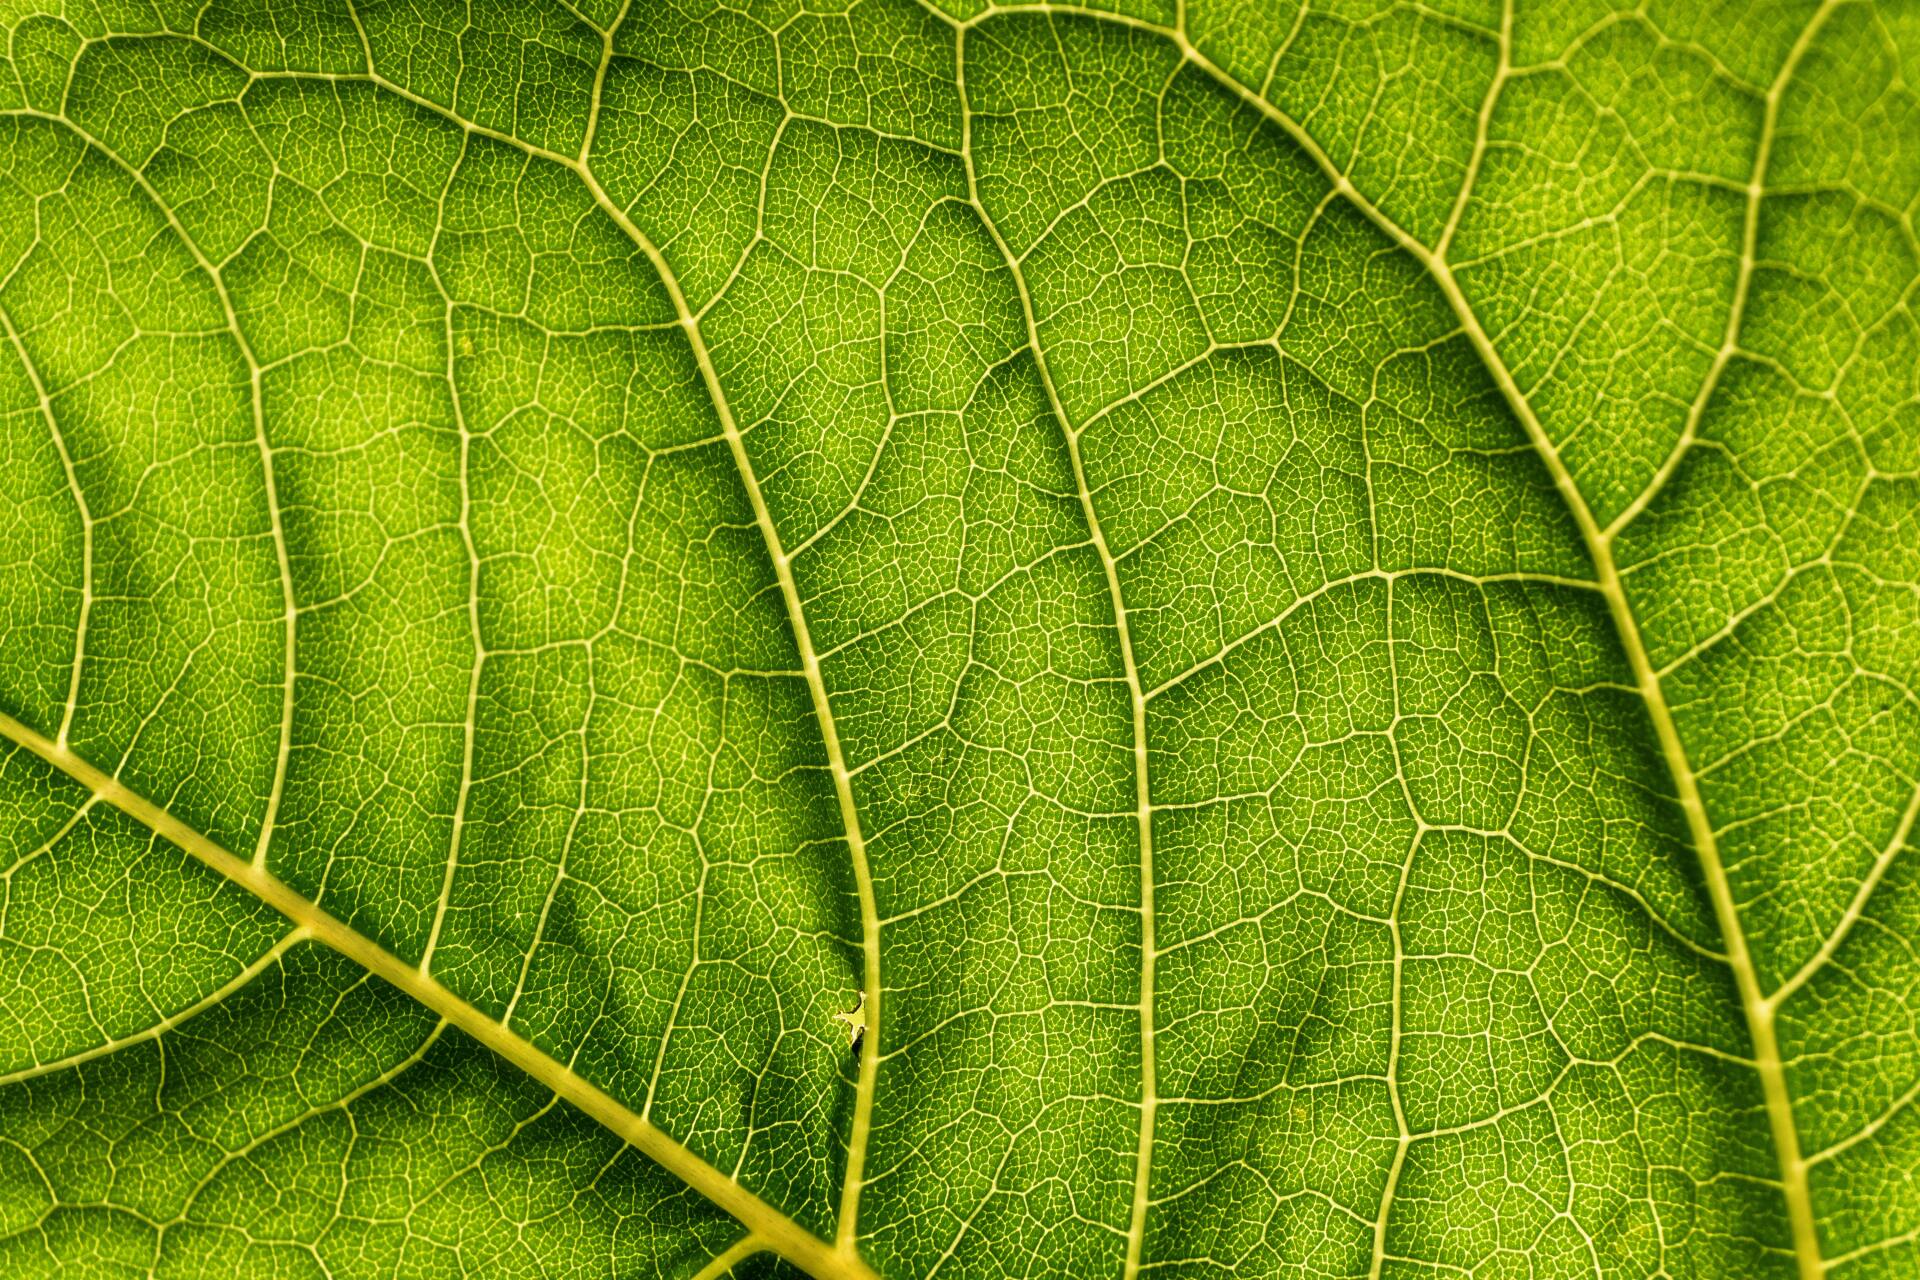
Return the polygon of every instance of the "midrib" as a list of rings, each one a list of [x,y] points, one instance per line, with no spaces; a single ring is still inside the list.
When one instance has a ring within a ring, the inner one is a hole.
[[[301,935],[330,948],[407,995],[617,1135],[743,1224],[762,1247],[783,1257],[820,1280],[879,1280],[863,1260],[817,1237],[588,1080],[421,971],[317,906],[261,867],[239,857],[58,743],[10,716],[0,712],[0,735],[67,775],[101,801],[114,806],[286,917]]]

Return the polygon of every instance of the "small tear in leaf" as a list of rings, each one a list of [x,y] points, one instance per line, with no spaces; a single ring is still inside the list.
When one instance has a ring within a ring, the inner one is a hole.
[[[861,1044],[866,1027],[866,999],[864,990],[857,993],[857,1001],[853,1010],[836,1013],[833,1018],[848,1025],[850,1036],[850,1048],[857,1054]]]

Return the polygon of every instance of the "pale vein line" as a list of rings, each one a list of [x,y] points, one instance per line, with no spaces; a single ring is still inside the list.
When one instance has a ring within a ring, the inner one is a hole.
[[[164,220],[208,280],[222,308],[226,326],[249,371],[250,400],[255,439],[263,474],[264,492],[282,592],[283,638],[282,704],[275,767],[252,860],[262,867],[280,806],[289,763],[294,704],[296,607],[290,561],[284,532],[271,449],[266,432],[262,381],[264,368],[246,338],[222,276],[149,181],[144,172],[68,118],[30,108],[12,110],[10,114],[46,120],[70,131],[75,137],[120,169],[139,189]]]
[[[1457,233],[1487,153],[1492,117],[1504,87],[1512,72],[1512,48],[1513,0],[1504,0],[1497,37],[1497,61],[1495,73],[1477,114],[1475,139],[1461,184],[1444,226],[1434,244],[1435,257],[1445,259]]]
[[[4,328],[38,400],[39,408],[63,467],[81,522],[82,544],[81,601],[75,628],[74,649],[68,691],[56,738],[62,745],[68,741],[77,706],[86,650],[85,644],[93,601],[94,520],[78,478],[76,466],[54,414],[50,394],[7,309],[0,305],[0,326]]]
[[[464,714],[461,770],[442,885],[419,969],[429,973],[452,897],[472,793],[480,689],[487,656],[480,620],[481,561],[473,534],[471,468],[472,432],[468,429],[456,376],[456,340],[453,324],[454,301],[439,272],[433,251],[446,224],[446,200],[461,165],[467,160],[470,135],[462,135],[462,152],[449,170],[447,181],[441,192],[433,242],[426,256],[427,268],[444,303],[443,334],[449,400],[459,437],[459,515],[457,524],[468,563],[467,616],[473,653]]]
[[[1419,828],[1403,865],[1388,922],[1393,946],[1390,1037],[1387,1082],[1398,1138],[1386,1177],[1374,1226],[1369,1280],[1381,1280],[1388,1257],[1389,1221],[1411,1145],[1417,1136],[1410,1129],[1402,1097],[1400,1072],[1405,1036],[1405,951],[1402,923],[1404,903],[1414,861],[1425,838],[1426,826],[1407,780],[1398,732],[1387,734],[1405,801]],[[1435,258],[1443,261],[1462,219],[1486,154],[1492,117],[1511,68],[1512,0],[1502,5],[1496,71],[1477,113],[1475,139],[1461,186],[1436,243]],[[1396,726],[1402,717],[1401,690],[1393,628],[1395,581],[1390,577],[1387,586],[1387,650]]]
[[[1764,998],[1714,832],[1678,730],[1631,609],[1613,556],[1612,537],[1600,528],[1557,449],[1491,341],[1448,264],[1362,194],[1313,137],[1285,111],[1253,93],[1201,53],[1182,32],[1140,19],[1100,13],[1094,19],[1151,32],[1173,42],[1190,61],[1288,135],[1353,206],[1426,268],[1459,319],[1468,338],[1536,449],[1583,537],[1596,568],[1596,575],[1673,780],[1728,953],[1751,1037],[1790,1222],[1795,1258],[1802,1280],[1821,1280],[1824,1272],[1810,1190],[1770,1006]],[[1055,12],[1058,7],[1043,2],[1021,12]],[[990,9],[969,22],[1005,10]]]
[[[864,838],[835,721],[788,553],[784,548],[701,331],[699,315],[691,309],[678,280],[656,245],[607,194],[590,167],[589,157],[600,112],[607,71],[614,55],[614,34],[630,8],[629,0],[603,35],[603,51],[594,82],[588,129],[579,159],[570,165],[598,204],[647,257],[668,294],[700,370],[771,559],[789,619],[829,767],[848,847],[862,924],[863,1000],[867,1050],[860,1058],[834,1247],[837,1255],[858,1267],[858,1203],[864,1184],[864,1166],[879,1064],[881,987],[879,914]]]
[[[766,1247],[821,1280],[879,1280],[864,1261],[823,1241],[598,1087],[427,975],[325,911],[261,867],[239,857],[67,749],[1,712],[0,735],[24,748],[277,911],[313,938],[407,995],[617,1135],[746,1226]]]
[[[692,1280],[719,1280],[727,1275],[741,1262],[763,1251],[766,1247],[762,1241],[750,1234],[737,1241],[727,1249],[714,1257],[689,1279]]]
[[[190,1005],[164,1017],[133,1034],[105,1040],[99,1045],[0,1076],[0,1088],[75,1067],[158,1037],[220,1003],[253,981],[258,975],[278,962],[287,951],[310,936],[304,928],[296,927],[283,936],[268,950],[214,990]]]
[[[1890,1103],[1882,1112],[1850,1134],[1827,1147],[1806,1157],[1810,1167],[1825,1162],[1841,1155],[1852,1148],[1870,1139],[1896,1118],[1920,1096],[1920,1081],[1916,1081]]]
[[[1609,524],[1605,532],[1612,538],[1642,513],[1667,484],[1695,443],[1704,412],[1737,349],[1755,267],[1759,222],[1781,102],[1809,47],[1838,0],[1825,0],[1800,33],[1765,96],[1763,116],[1750,177],[1746,186],[1741,248],[1733,296],[1720,345],[1687,414],[1680,437],[1642,491]]]
[[[0,889],[11,888],[8,883],[19,870],[59,846],[66,837],[86,819],[94,804],[94,800],[90,798],[76,808],[52,835],[29,851],[20,855],[0,873]],[[13,901],[10,894],[0,894],[0,937],[7,937],[7,917]]]
[[[1409,814],[1415,819],[1416,831],[1401,866],[1387,922],[1392,948],[1392,968],[1390,994],[1390,1027],[1385,1081],[1396,1128],[1396,1144],[1383,1185],[1374,1221],[1368,1280],[1380,1280],[1387,1257],[1388,1223],[1408,1154],[1415,1137],[1407,1120],[1400,1085],[1400,1064],[1404,1043],[1404,976],[1406,951],[1401,926],[1404,903],[1413,864],[1425,839],[1426,825],[1407,778],[1398,732],[1389,731],[1387,738],[1393,757],[1395,775]],[[1401,719],[1401,688],[1393,629],[1395,580],[1387,579],[1387,656],[1395,726]]]
[[[1920,1241],[1920,1227],[1857,1247],[1833,1257],[1830,1267],[1836,1270],[1843,1266],[1874,1255],[1890,1251],[1903,1245]]]
[[[1141,967],[1138,1014],[1140,1031],[1141,1111],[1123,1276],[1131,1280],[1140,1272],[1147,1216],[1151,1201],[1150,1169],[1158,1104],[1155,1032],[1155,888],[1150,787],[1148,769],[1146,695],[1139,675],[1115,558],[1110,550],[1091,494],[1080,447],[1080,438],[1062,404],[1038,334],[1036,313],[1022,267],[980,198],[971,144],[972,111],[966,88],[965,51],[967,27],[956,32],[956,79],[961,107],[962,137],[961,153],[971,202],[1002,257],[1021,303],[1028,345],[1050,407],[1064,439],[1081,508],[1106,581],[1131,710],[1140,871]]]
[[[834,1252],[849,1264],[857,1264],[857,1216],[878,1071],[881,1023],[880,929],[876,899],[864,838],[835,721],[788,554],[784,548],[696,317],[675,275],[652,239],[610,198],[587,164],[562,161],[585,185],[599,206],[648,258],[670,298],[702,376],[771,559],[801,661],[845,831],[861,917],[866,1051],[860,1058]]]
[[[1530,571],[1484,574],[1471,574],[1443,567],[1417,567],[1403,570],[1368,569],[1328,580],[1298,595],[1276,615],[1230,640],[1211,655],[1188,666],[1146,692],[1147,699],[1151,701],[1226,660],[1237,651],[1268,633],[1282,628],[1296,613],[1343,588],[1369,581],[1391,582],[1398,579],[1437,578],[1456,581],[1480,588],[1503,583],[1520,583],[1587,591],[1597,591],[1597,583],[1591,580]]]
[[[1785,1003],[1832,958],[1863,916],[1865,909],[1894,861],[1905,848],[1920,815],[1920,788],[1916,788],[1889,841],[1880,853],[1839,920],[1815,953],[1768,997],[1768,1003],[1776,1009]]]
[[[354,1105],[371,1094],[393,1085],[422,1061],[438,1042],[449,1024],[442,1019],[433,1025],[419,1043],[399,1061],[381,1070],[337,1098],[294,1115],[255,1135],[222,1156],[200,1174],[173,1218],[163,1225],[186,1223],[203,1193],[215,1184],[225,1170],[282,1137],[302,1129],[317,1117],[338,1113],[351,1116]],[[338,993],[328,1019],[338,1014],[340,1001],[367,979],[363,976],[351,987]]]

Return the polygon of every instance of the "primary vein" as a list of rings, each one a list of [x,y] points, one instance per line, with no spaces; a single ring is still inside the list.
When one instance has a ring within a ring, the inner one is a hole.
[[[10,716],[0,712],[0,735],[67,775],[100,801],[110,804],[283,915],[308,937],[334,950],[408,996],[616,1134],[747,1227],[763,1246],[821,1280],[878,1280],[863,1260],[822,1240],[606,1092],[426,974],[319,907],[260,866],[239,857],[71,751]]]
[[[367,46],[367,75],[310,75],[306,80],[363,80],[452,122],[467,134],[491,138],[565,169],[581,181],[604,214],[642,251],[668,294],[693,353],[756,518],[780,587],[823,743],[848,844],[862,924],[863,988],[867,1051],[861,1055],[835,1246],[838,1255],[857,1265],[857,1214],[880,1055],[881,997],[878,909],[848,769],[791,567],[793,557],[783,545],[703,337],[698,316],[689,305],[676,275],[652,240],[605,191],[583,153],[575,157],[533,145],[506,133],[481,126],[377,73]],[[46,119],[70,130],[130,174],[171,225],[220,294],[231,327],[239,339],[237,321],[219,274],[138,170],[64,116],[26,108],[15,113]],[[290,745],[293,662],[293,609],[288,585],[285,713],[273,791],[253,865],[264,874],[266,841],[284,782]],[[450,888],[457,843],[451,854],[433,931],[436,941]],[[268,497],[283,568],[286,555],[269,468]],[[242,346],[253,376],[256,408],[259,402],[259,362]],[[596,82],[593,118],[598,119],[598,99],[604,87],[604,60]],[[606,60],[612,58],[612,29],[603,34]]]

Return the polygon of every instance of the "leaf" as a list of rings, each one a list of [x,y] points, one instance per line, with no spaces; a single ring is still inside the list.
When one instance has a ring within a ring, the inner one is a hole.
[[[215,1],[13,9],[0,88],[0,735],[0,1274],[24,1276],[1311,1276],[1896,1277],[1920,1267],[1920,883],[1912,850],[1920,773],[1920,11],[1908,3],[1259,5],[777,6]]]

